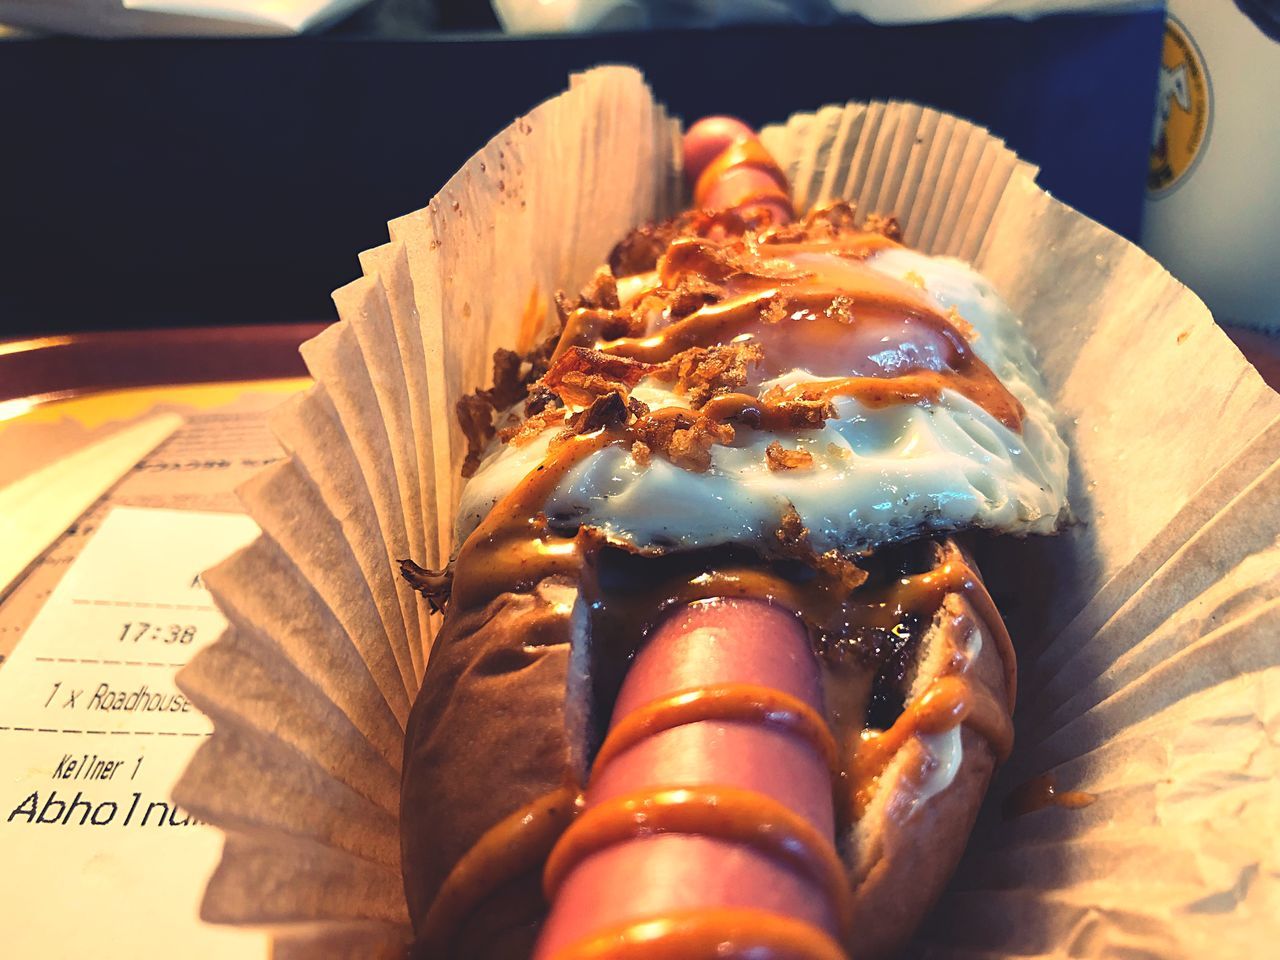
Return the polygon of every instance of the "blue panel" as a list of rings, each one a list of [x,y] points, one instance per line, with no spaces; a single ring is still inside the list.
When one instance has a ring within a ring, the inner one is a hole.
[[[400,41],[339,35],[279,41],[50,41],[0,43],[0,88],[6,91],[0,147],[0,336],[22,331],[317,319],[333,315],[328,292],[357,274],[356,252],[385,240],[385,220],[420,206],[472,152],[511,118],[564,87],[567,73],[601,62],[632,62],[644,69],[661,99],[685,118],[725,111],[759,124],[837,100],[909,98],[963,115],[988,126],[1042,168],[1040,182],[1065,201],[1131,237],[1138,231],[1163,14],[1154,10],[1110,16],[1057,16],[1030,22],[1002,19],[884,29],[856,22],[820,27],[735,28],[587,37],[513,39],[489,34]]]

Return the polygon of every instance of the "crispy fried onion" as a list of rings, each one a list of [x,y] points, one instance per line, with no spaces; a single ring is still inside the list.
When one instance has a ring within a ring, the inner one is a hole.
[[[878,233],[895,242],[900,242],[903,236],[896,217],[872,213],[859,223],[856,205],[846,200],[837,200],[812,209],[800,220],[767,228],[759,232],[757,239],[761,244],[833,241],[853,233]]]
[[[627,395],[638,382],[656,369],[654,365],[624,357],[607,354],[586,347],[574,346],[567,349],[557,357],[541,381],[541,386],[555,393],[567,404],[584,405],[609,392],[616,391]]]
[[[760,398],[759,403],[762,414],[762,425],[768,429],[820,429],[827,420],[836,418],[836,409],[833,401],[816,390],[806,390],[797,394],[775,386],[764,393]]]
[[[495,434],[494,414],[511,406],[527,395],[526,416],[541,413],[548,408],[561,405],[559,397],[550,391],[538,391],[536,385],[546,372],[563,331],[562,327],[551,333],[524,356],[503,348],[496,350],[493,359],[493,386],[487,389],[479,389],[460,398],[455,407],[455,412],[467,443],[467,450],[461,470],[462,476],[469,477],[475,473],[487,444]]]
[[[783,260],[762,257],[749,239],[737,238],[718,242],[700,238],[680,238],[671,244],[659,267],[659,276],[665,286],[674,289],[680,281],[690,277],[698,277],[705,283],[719,285],[733,279],[752,278],[767,280],[793,279],[803,275],[804,271]]]
[[[697,214],[685,213],[662,222],[645,224],[632,230],[614,247],[608,258],[608,264],[614,277],[624,277],[648,272],[654,270],[659,259],[673,240],[682,235],[692,235]]]
[[[817,430],[836,413],[832,401],[819,395],[795,395],[772,389],[762,399],[740,391],[748,385],[753,368],[763,360],[759,344],[741,343],[687,349],[663,364],[651,364],[582,347],[570,347],[554,362],[542,380],[531,389],[526,411],[533,410],[532,415],[498,432],[501,442],[522,445],[548,429],[563,424],[565,436],[640,421],[635,460],[643,465],[655,453],[698,473],[709,467],[711,446],[733,441],[732,424],[772,430]],[[651,416],[646,406],[630,395],[632,388],[648,376],[674,383],[676,393],[686,398],[689,408],[659,410]],[[774,458],[775,467],[800,468],[799,461]],[[568,407],[583,408],[570,415]]]
[[[626,425],[629,420],[641,418],[649,414],[649,408],[640,401],[625,395],[621,390],[613,390],[595,398],[590,404],[569,419],[568,428],[562,436],[591,433],[604,428]]]
[[[497,437],[501,443],[519,447],[529,442],[545,430],[558,424],[563,424],[568,418],[568,413],[561,405],[542,409],[537,413],[502,429],[497,432]]]
[[[660,379],[674,380],[676,394],[683,396],[695,410],[700,409],[714,396],[741,390],[747,383],[752,369],[759,366],[763,360],[763,349],[758,343],[746,342],[686,349],[664,363],[655,372]]]
[[[769,469],[774,472],[794,470],[807,470],[812,468],[814,464],[814,459],[811,453],[805,450],[785,448],[780,442],[775,440],[769,444],[766,450],[766,462]]]
[[[400,560],[401,575],[411,586],[427,600],[431,613],[441,612],[450,597],[453,581],[453,559],[444,567],[437,570],[424,568],[410,559]]]
[[[643,314],[632,306],[622,307],[619,299],[616,274],[607,266],[600,268],[575,299],[560,293],[555,296],[555,304],[562,331],[555,352],[558,353],[571,346],[590,346],[600,341],[642,334],[644,325]]]
[[[461,470],[463,477],[473,476],[481,461],[484,450],[495,431],[493,420],[494,408],[482,390],[474,393],[465,395],[458,400],[455,410],[460,426],[467,442],[467,450]]]
[[[736,433],[731,425],[693,412],[676,408],[666,408],[638,419],[632,428],[635,437],[647,452],[642,451],[642,456],[661,455],[675,465],[692,472],[705,472],[711,467],[712,449],[716,444],[727,445],[733,441]]]
[[[601,429],[626,428],[621,435],[637,464],[647,466],[654,456],[661,456],[677,466],[692,472],[705,472],[711,467],[712,449],[716,444],[730,444],[736,435],[731,425],[682,408],[666,408],[651,412],[645,404],[621,390],[612,390],[598,396],[587,406],[568,419],[566,428],[551,440],[552,447],[574,435],[594,432]]]
[[[850,558],[836,550],[830,550],[820,554],[816,553],[811,544],[809,532],[794,505],[789,504],[775,532],[774,556],[799,561],[817,570],[819,574],[832,579],[844,592],[851,592],[867,580],[868,574]]]
[[[478,467],[487,444],[495,434],[494,414],[513,405],[528,394],[530,388],[545,372],[552,352],[560,335],[556,333],[546,339],[524,357],[513,351],[499,348],[493,356],[493,386],[463,396],[457,402],[455,412],[467,443],[467,450],[461,470],[462,476],[471,477]],[[535,412],[539,412],[559,399],[552,395],[538,398],[539,404]]]

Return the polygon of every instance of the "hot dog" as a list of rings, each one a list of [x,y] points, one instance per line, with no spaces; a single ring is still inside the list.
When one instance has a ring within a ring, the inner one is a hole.
[[[789,611],[754,600],[699,603],[679,610],[657,629],[628,672],[616,704],[611,731],[595,761],[583,813],[553,850],[546,869],[552,909],[535,958],[584,956],[592,941],[613,931],[632,931],[653,954],[686,943],[691,932],[662,927],[664,918],[704,919],[697,930],[724,942],[726,917],[711,908],[733,909],[727,921],[739,924],[742,910],[760,911],[810,928],[809,938],[836,944],[844,881],[835,848],[831,779],[836,747],[823,721],[819,669],[802,625]],[[624,807],[631,839],[610,843],[602,825],[616,821]],[[746,819],[747,833],[711,833],[716,822],[741,830]],[[654,822],[670,816],[666,831],[654,836]],[[781,851],[765,840],[775,836],[790,841]],[[687,798],[685,819],[670,813]]]
[[[683,140],[684,170],[693,190],[694,204],[702,209],[716,211],[736,211],[747,216],[751,223],[765,217],[766,222],[782,223],[791,219],[793,213],[785,176],[748,126],[732,117],[710,117],[693,124]]]
[[[625,237],[578,300],[560,299],[561,328],[527,356],[499,353],[493,386],[466,400],[461,413],[475,443],[458,523],[462,546],[447,572],[405,566],[406,577],[446,613],[407,731],[402,798],[402,861],[419,956],[562,959],[666,956],[873,957],[890,955],[912,932],[957,862],[995,763],[1009,751],[1016,668],[1010,639],[972,561],[951,534],[979,526],[1017,534],[1053,532],[1065,510],[1065,453],[1015,327],[988,286],[965,266],[912,253],[899,246],[894,223],[835,204],[794,220],[783,174],[746,127],[721,119],[693,127],[684,148],[696,209]]]

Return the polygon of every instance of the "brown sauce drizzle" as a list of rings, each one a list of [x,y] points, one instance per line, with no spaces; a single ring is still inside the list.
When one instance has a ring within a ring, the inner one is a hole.
[[[911,702],[887,731],[863,731],[853,750],[849,763],[851,819],[856,821],[864,814],[889,763],[912,736],[944,733],[962,724],[972,727],[987,740],[999,760],[1003,761],[1011,750],[1013,738],[1012,722],[1006,709],[995,701],[985,688],[977,686],[960,676],[941,676],[920,696]]]
[[[838,774],[840,761],[836,744],[824,718],[801,699],[767,686],[742,683],[729,683],[680,691],[634,710],[612,729],[596,755],[592,774],[604,768],[616,756],[657,733],[683,725],[709,720],[755,722],[784,730],[807,741],[825,760],[833,774]]]
[[[581,807],[581,796],[574,787],[565,787],[538,799],[490,828],[454,867],[436,896],[424,922],[419,938],[422,943],[445,950],[460,920],[507,881],[542,864]]]
[[[582,561],[573,539],[552,536],[546,528],[542,509],[563,477],[577,464],[619,439],[617,433],[602,429],[596,433],[572,436],[551,447],[543,462],[493,507],[459,550],[450,602],[467,610],[481,607],[502,593],[527,591],[544,578],[558,574],[577,578]]]
[[[790,399],[831,399],[837,396],[850,396],[869,408],[881,408],[908,403],[935,404],[941,401],[943,389],[951,389],[974,402],[1011,430],[1021,432],[1025,411],[1022,405],[985,366],[980,368],[946,374],[933,371],[920,371],[887,378],[864,376],[831,381],[796,384],[766,395],[765,401],[784,401]]]
[[[719,421],[742,420],[746,422],[757,423],[764,429],[775,429],[787,425],[783,423],[771,423],[766,414],[766,407],[758,397],[743,393],[732,392],[720,394],[709,399],[700,411],[703,415]]]
[[[852,894],[845,871],[831,839],[816,829],[806,818],[763,793],[726,785],[655,787],[608,800],[587,809],[570,825],[548,857],[544,874],[544,889],[550,902],[573,869],[586,858],[611,846],[634,839],[661,834],[694,834],[752,847],[789,866],[816,882],[826,893],[843,927],[852,914]]]
[[[843,286],[807,284],[800,281],[771,281],[771,285],[743,292],[697,310],[649,335],[611,340],[598,344],[600,351],[650,363],[659,363],[686,349],[729,342],[747,336],[763,344],[768,375],[779,375],[799,365],[820,376],[844,374],[852,367],[866,368],[865,338],[852,336],[858,326],[878,325],[892,330],[911,323],[913,331],[936,340],[959,360],[962,356],[963,338],[943,315],[923,305],[913,289],[901,284],[901,291],[877,284],[881,289],[853,290]],[[833,304],[837,297],[848,297],[852,318]]]
[[[596,342],[599,351],[657,365],[685,350],[748,339],[759,343],[764,350],[763,375],[770,378],[800,367],[817,376],[854,376],[835,384],[805,384],[789,392],[819,391],[825,396],[852,396],[874,406],[938,402],[945,388],[969,398],[1011,429],[1020,432],[1025,411],[1018,400],[975,353],[958,325],[912,285],[858,264],[856,259],[878,244],[894,243],[878,234],[866,234],[867,240],[841,246],[820,242],[757,246],[754,271],[726,277],[728,296],[646,335]],[[701,265],[724,273],[726,266],[708,259],[697,246],[673,246],[667,257],[680,260],[680,269],[660,267],[663,283],[674,287],[681,275]],[[806,260],[787,269],[785,257],[825,253],[838,262],[828,267]],[[927,346],[880,359],[886,342]]]
[[[881,233],[869,231],[845,232],[836,237],[825,239],[811,239],[803,241],[773,242],[762,243],[758,251],[761,257],[784,259],[800,254],[824,253],[851,260],[865,259],[878,252],[889,249],[902,248],[902,244]]]
[[[552,960],[847,960],[847,956],[837,942],[819,928],[793,918],[755,909],[739,908],[717,908],[665,914],[607,929],[557,953]]]
[[[992,598],[975,570],[954,543],[943,545],[929,570],[892,579],[884,584],[872,584],[850,593],[833,580],[816,576],[801,580],[784,577],[770,565],[727,558],[726,562],[694,567],[687,576],[660,577],[622,593],[612,593],[602,614],[607,617],[607,633],[627,633],[629,625],[652,623],[671,607],[718,597],[767,599],[801,614],[820,650],[830,650],[865,629],[889,631],[908,621],[930,623],[949,593],[960,593],[973,605],[975,612],[997,646],[1004,669],[1010,713],[1016,697],[1016,661],[1012,641]]]
[[[1059,791],[1056,780],[1051,773],[1045,773],[1021,784],[1009,794],[1002,806],[1003,818],[1009,820],[1055,806],[1070,809],[1079,809],[1089,806],[1097,800],[1096,795],[1082,791]]]

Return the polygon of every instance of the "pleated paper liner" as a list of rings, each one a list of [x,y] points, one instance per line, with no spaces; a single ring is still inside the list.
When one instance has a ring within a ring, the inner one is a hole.
[[[826,107],[761,132],[804,207],[840,196],[900,218],[907,241],[926,251],[972,259],[1022,318],[1072,446],[1074,524],[1056,539],[995,542],[988,576],[1023,649],[1023,699],[1016,752],[997,785],[961,871],[914,952],[959,957],[1202,953],[1205,942],[1259,942],[1275,889],[1276,850],[1256,842],[1275,803],[1277,678],[1275,582],[1280,403],[1218,329],[1201,303],[1140,251],[1036,188],[1033,169],[983,128],[915,104],[874,103]],[[363,276],[334,294],[341,321],[303,348],[317,385],[278,412],[274,426],[290,457],[246,484],[241,496],[264,536],[206,577],[232,628],[179,675],[179,683],[216,724],[174,793],[177,801],[229,835],[203,907],[209,921],[272,927],[279,957],[394,956],[410,938],[398,864],[398,785],[404,722],[439,622],[397,576],[401,557],[439,566],[449,554],[465,443],[451,413],[459,396],[488,382],[492,351],[527,342],[549,313],[553,293],[580,287],[628,228],[681,208],[678,125],[664,114],[634,69],[597,68],[496,136],[425,208],[390,223],[390,243],[361,255]],[[1094,805],[1000,821],[999,798],[1021,779],[1053,769],[1063,787],[1095,793]]]

